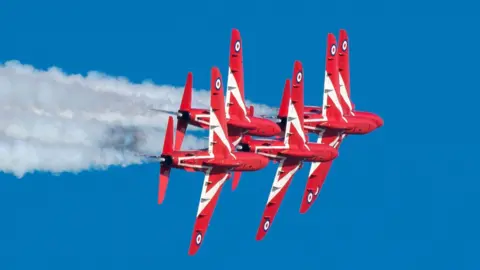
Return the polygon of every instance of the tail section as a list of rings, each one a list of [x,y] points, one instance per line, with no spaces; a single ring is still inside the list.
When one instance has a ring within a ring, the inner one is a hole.
[[[193,75],[190,71],[187,75],[186,83],[184,88],[184,92],[182,98],[179,111],[189,111],[191,108],[192,93],[193,81]]]
[[[173,125],[173,117],[171,116],[169,116],[168,120],[167,127],[164,139],[163,149],[162,151],[162,155],[170,155],[172,154],[174,150]]]
[[[249,108],[248,112],[248,116],[251,117],[255,116],[254,115],[254,107],[252,104]]]
[[[324,84],[323,104],[322,113],[325,118],[329,120],[339,120],[343,119],[346,121],[343,117],[344,113],[339,99],[339,74],[337,52],[337,48],[336,39],[333,34],[329,33],[327,39],[326,62],[326,68]]]
[[[180,150],[185,134],[186,130],[188,126],[189,116],[189,112],[191,109],[192,94],[193,90],[192,91],[193,83],[193,76],[191,72],[188,72],[185,87],[181,102],[179,111],[177,117],[178,122],[177,123],[175,138],[175,150]]]
[[[278,134],[277,138],[280,139],[285,137],[285,133],[288,114],[290,104],[291,92],[291,82],[288,78],[285,82],[284,88],[280,105],[277,115],[276,120],[282,132]]]
[[[286,118],[288,114],[288,111],[290,103],[290,98],[291,90],[290,86],[291,84],[290,79],[287,79],[285,83],[284,90],[283,92],[281,101],[280,106],[277,117],[279,119]]]
[[[232,191],[236,190],[236,189],[238,186],[240,179],[241,175],[241,171],[236,171],[233,173],[232,190]]]
[[[213,67],[211,71],[211,96],[210,100],[211,104],[210,111],[209,145],[208,152],[218,158],[224,157],[228,158],[229,156],[234,157],[232,150],[232,145],[228,138],[227,127],[224,103],[223,84],[220,71],[217,67]]]
[[[349,60],[349,41],[348,36],[346,30],[342,29],[340,31],[339,41],[340,47],[338,59],[339,70],[340,74],[339,78],[340,94],[342,98],[343,102],[343,108],[345,115],[353,114],[354,105],[351,101],[350,75]]]
[[[162,204],[164,200],[169,180],[169,176],[170,174],[171,168],[169,164],[165,164],[165,158],[173,153],[174,146],[173,135],[173,117],[169,115],[168,122],[166,132],[165,134],[161,160],[160,165],[159,183],[158,194],[158,204]]]
[[[304,76],[303,69],[302,65],[300,61],[295,61],[294,66],[294,71],[292,81],[292,85],[290,103],[288,111],[288,114],[284,140],[286,145],[290,148],[300,149],[302,150],[309,147],[305,144],[307,143],[307,138],[304,129]]]
[[[251,123],[251,122],[248,116],[247,108],[245,103],[244,84],[243,58],[242,51],[243,51],[240,33],[237,29],[233,29],[231,35],[228,79],[227,84],[227,90],[225,106],[226,106],[226,118],[238,121]]]

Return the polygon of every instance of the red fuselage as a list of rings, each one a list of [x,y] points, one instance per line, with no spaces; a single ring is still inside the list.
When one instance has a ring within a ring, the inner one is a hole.
[[[334,120],[322,121],[323,117],[321,114],[322,110],[322,107],[310,106],[305,106],[305,129],[311,132],[315,132],[316,129],[324,127],[333,129],[344,130],[346,134],[355,134],[359,135],[363,134],[367,134],[380,127],[384,125],[383,119],[375,113],[368,112],[354,111],[353,114],[344,117],[347,121],[347,122],[340,120]]]
[[[243,143],[238,146],[237,149],[254,153],[267,157],[270,159],[277,159],[287,157],[302,159],[305,161],[318,162],[324,162],[332,160],[338,156],[338,152],[335,148],[325,144],[307,143],[308,149],[299,149],[293,146],[286,147],[283,141],[271,140],[252,140],[247,143]]]
[[[375,123],[378,129],[384,125],[384,122],[382,118],[378,115],[374,113],[368,112],[359,111],[355,111],[354,113],[356,117],[361,117],[369,119],[375,122]]]
[[[216,158],[209,154],[208,151],[202,150],[195,150],[191,151],[174,151],[171,155],[164,157],[166,160],[165,162],[171,166],[178,169],[183,169],[189,171],[204,171],[210,167],[221,167],[233,171],[256,171],[262,169],[267,166],[269,161],[266,157],[253,153],[235,152],[233,156],[224,157],[220,158]]]
[[[238,121],[232,120],[227,120],[227,126],[240,128],[246,130],[248,135],[255,136],[268,137],[275,136],[281,133],[281,129],[276,123],[269,120],[257,117],[250,116],[251,123],[246,123]],[[194,125],[203,129],[209,129],[209,118],[210,120],[209,110],[195,108],[189,109],[189,116],[188,120],[190,125]]]

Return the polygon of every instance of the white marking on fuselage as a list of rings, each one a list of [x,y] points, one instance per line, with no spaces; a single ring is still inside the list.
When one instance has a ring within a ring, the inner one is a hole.
[[[289,142],[290,133],[297,134],[302,138],[302,140],[305,148],[309,150],[311,150],[310,149],[307,144],[306,136],[304,132],[303,128],[300,122],[299,115],[293,103],[290,101],[289,109],[288,111],[286,127],[285,131],[284,144],[290,147]],[[295,133],[292,132],[292,125],[293,125],[295,129]]]
[[[195,121],[203,124],[208,126],[209,124],[210,115],[208,114],[199,114],[195,115]],[[207,120],[209,121],[206,121]]]
[[[230,105],[232,97],[233,94],[233,96],[242,110],[245,118],[248,122],[252,122],[248,116],[247,109],[239,89],[238,84],[234,75],[232,72],[230,66],[229,68],[228,79],[227,83],[227,87],[226,104],[225,102],[226,108],[226,115],[227,119],[231,119],[230,110]]]
[[[213,111],[213,108],[211,108],[210,118],[209,143],[209,147],[208,149],[209,153],[213,154],[213,152],[214,146],[216,142],[214,142],[214,134],[218,134],[217,135],[220,139],[222,144],[227,148],[230,155],[236,160],[236,156],[232,153],[232,150],[230,142],[227,137],[225,132],[222,127],[216,115]]]

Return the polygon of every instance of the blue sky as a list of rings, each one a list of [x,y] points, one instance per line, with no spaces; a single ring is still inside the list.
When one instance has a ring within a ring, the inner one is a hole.
[[[230,32],[233,26],[241,31],[244,45],[245,83],[247,99],[277,107],[285,78],[290,76],[294,60],[303,61],[305,73],[306,100],[311,104],[319,104],[323,77],[326,34],[344,28],[349,32],[351,49],[352,97],[358,109],[374,111],[384,118],[385,126],[369,135],[347,138],[316,203],[306,215],[298,214],[307,172],[306,167],[295,176],[269,234],[261,243],[254,240],[276,167],[273,163],[263,171],[244,175],[237,191],[231,192],[229,182],[222,193],[203,246],[194,258],[187,254],[203,176],[174,170],[164,206],[156,205],[158,164],[154,164],[55,176],[40,172],[20,179],[0,173],[0,269],[179,269],[197,267],[212,269],[278,268],[354,269],[479,269],[479,188],[477,168],[479,145],[476,141],[477,65],[479,60],[476,5],[467,2],[371,1],[367,3],[356,1],[263,1],[259,3],[245,1],[159,2],[139,0],[132,2],[86,0],[73,4],[66,1],[17,1],[0,3],[0,23],[3,27],[0,45],[0,61],[15,59],[38,68],[57,66],[69,73],[83,73],[94,70],[117,76],[124,76],[137,83],[148,78],[159,84],[183,85],[186,73],[192,70],[197,88],[207,88],[211,65],[217,65],[226,75]]]

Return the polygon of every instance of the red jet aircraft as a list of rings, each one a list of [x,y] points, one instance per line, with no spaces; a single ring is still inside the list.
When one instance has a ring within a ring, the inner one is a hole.
[[[252,115],[248,115],[247,107],[245,103],[243,59],[242,52],[243,51],[240,33],[237,29],[233,29],[231,35],[229,64],[229,68],[227,84],[227,91],[225,105],[226,116],[228,127],[229,138],[235,147],[240,141],[243,134],[264,137],[272,137],[282,132],[279,126],[274,122],[261,117],[256,117]],[[180,150],[188,124],[199,127],[204,129],[208,129],[209,123],[209,117],[208,109],[191,108],[193,78],[192,74],[188,73],[185,87],[179,110],[176,113],[178,121],[176,131],[176,150]],[[172,114],[176,114],[174,112],[156,109],[155,110]]]
[[[288,79],[282,100],[288,99],[289,105],[286,117],[286,126],[284,140],[251,140],[249,136],[245,137],[241,144],[236,147],[240,150],[253,152],[267,157],[273,160],[279,161],[279,165],[272,186],[263,215],[262,221],[258,229],[256,237],[257,241],[263,239],[271,225],[289,186],[294,174],[298,171],[304,161],[315,162],[325,162],[330,161],[337,157],[338,152],[335,148],[325,144],[313,143],[309,143],[303,127],[304,103],[303,93],[304,83],[303,70],[301,62],[295,61],[294,67],[292,88],[290,96],[290,82]],[[286,108],[282,108],[283,113]]]
[[[360,111],[355,111],[355,107],[351,100],[350,76],[349,59],[349,42],[348,36],[346,30],[342,29],[340,31],[340,40],[341,46],[339,54],[338,52],[339,84],[339,93],[341,98],[339,100],[345,116],[348,120],[354,118],[362,118],[367,119],[372,121],[376,123],[376,128],[382,127],[384,123],[383,119],[375,113]],[[322,113],[322,107],[316,106],[305,106],[305,113]],[[364,133],[368,133],[373,130],[367,128]],[[354,134],[346,130],[347,134]]]
[[[205,176],[189,251],[189,255],[194,255],[198,250],[201,245],[217,202],[219,195],[224,183],[229,177],[231,171],[256,171],[266,167],[268,163],[268,159],[260,155],[253,153],[238,152],[232,153],[233,146],[228,139],[223,89],[223,85],[220,72],[215,66],[211,71],[211,99],[209,120],[209,139],[208,150],[203,150],[183,151],[175,150],[173,139],[174,139],[173,128],[173,117],[169,116],[162,155],[153,157],[160,160],[161,168],[160,167],[158,202],[160,204],[163,202],[168,184],[171,168],[181,169],[192,172],[199,171],[203,172]]]
[[[350,94],[350,86],[348,56],[348,39],[345,30],[342,30],[340,34],[342,38],[342,51],[338,59],[336,39],[333,34],[329,33],[327,39],[326,62],[326,69],[324,85],[323,103],[323,107],[308,106],[305,115],[305,128],[308,132],[318,134],[317,143],[327,144],[337,149],[347,134],[356,134],[361,135],[369,133],[383,125],[383,120],[377,115],[373,113],[363,112],[354,112],[352,103],[349,98]],[[301,213],[305,213],[316,199],[329,171],[333,161],[326,162],[312,162],[300,210]],[[285,127],[285,120],[284,111],[286,106],[284,97],[277,118],[280,126],[284,131]]]

